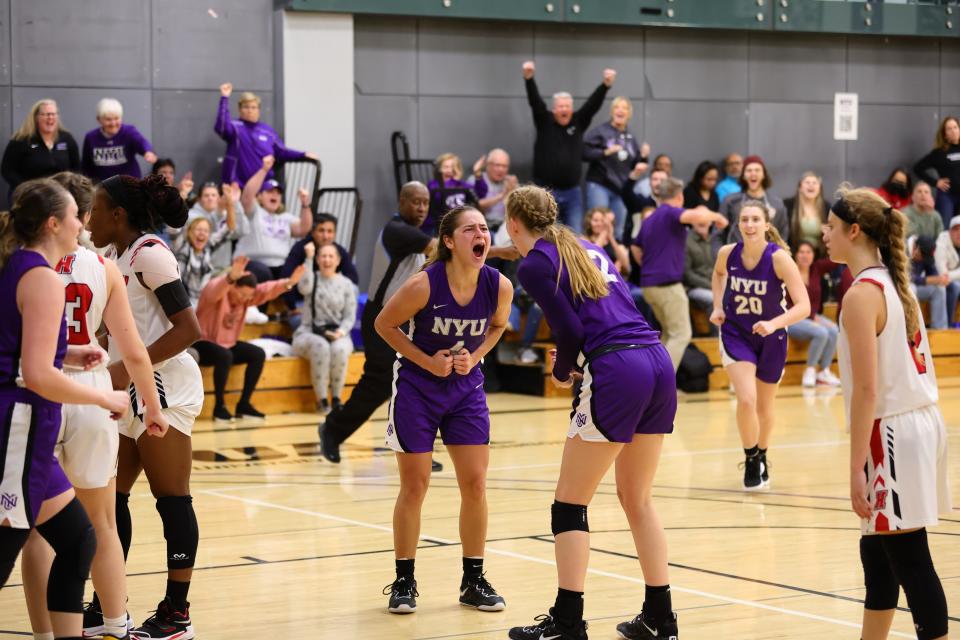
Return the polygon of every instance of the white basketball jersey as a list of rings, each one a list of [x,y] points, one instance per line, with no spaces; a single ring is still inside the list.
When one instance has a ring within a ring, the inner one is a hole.
[[[158,270],[158,265],[152,264],[148,270],[142,266],[138,268],[138,259],[144,251],[152,251],[151,258],[160,258],[149,262],[160,262],[159,269],[174,274],[179,273],[175,256],[161,239],[155,235],[147,234],[140,237],[127,248],[119,257],[113,247],[108,250],[107,257],[115,261],[125,281],[128,299],[138,332],[144,344],[149,346],[170,330],[172,326],[155,294],[142,284],[136,273],[147,270],[154,271]],[[109,345],[109,354],[112,360],[117,361],[122,359],[112,339]],[[154,369],[158,369],[162,363],[154,363]]]
[[[81,246],[76,252],[67,255],[56,265],[56,270],[65,284],[65,313],[69,345],[87,345],[96,343],[96,333],[101,325],[103,312],[108,298],[106,275],[103,259],[96,253]]]
[[[883,293],[886,303],[886,322],[883,330],[877,337],[878,344],[876,419],[885,418],[935,404],[938,400],[938,391],[930,345],[919,308],[920,328],[911,341],[907,335],[903,307],[895,286],[886,267],[867,268],[856,277],[853,284],[868,283],[861,286],[878,286]],[[841,328],[839,340],[839,364],[847,412],[849,417],[853,382],[848,338],[841,319]]]

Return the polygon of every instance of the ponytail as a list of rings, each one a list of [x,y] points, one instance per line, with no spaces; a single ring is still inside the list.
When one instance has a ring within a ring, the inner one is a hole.
[[[591,259],[577,238],[570,229],[562,225],[552,224],[544,230],[544,239],[553,244],[557,247],[559,259],[557,278],[557,287],[559,288],[561,275],[565,266],[568,273],[571,290],[576,301],[585,298],[597,300],[609,294],[607,283],[597,266]]]
[[[766,231],[765,236],[768,242],[772,242],[776,244],[788,254],[791,254],[791,250],[788,244],[784,241],[776,227],[771,224]]]
[[[0,212],[0,270],[5,265],[13,253],[17,250],[18,244],[14,230],[13,218],[9,211]]]

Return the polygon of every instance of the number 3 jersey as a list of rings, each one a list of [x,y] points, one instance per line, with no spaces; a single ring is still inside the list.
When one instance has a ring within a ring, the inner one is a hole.
[[[743,242],[734,245],[727,259],[727,282],[723,300],[723,308],[725,315],[724,330],[728,331],[732,328],[747,336],[753,335],[753,325],[759,321],[770,320],[783,313],[786,309],[785,285],[777,275],[774,267],[773,254],[782,248],[775,243],[768,243],[758,263],[751,269],[745,268],[742,257]],[[780,330],[773,335],[780,334],[784,330]]]
[[[76,252],[64,256],[56,266],[56,270],[65,284],[65,316],[67,329],[68,345],[87,345],[96,343],[96,333],[101,324],[103,312],[108,298],[106,275],[103,258],[93,251],[81,246]]]

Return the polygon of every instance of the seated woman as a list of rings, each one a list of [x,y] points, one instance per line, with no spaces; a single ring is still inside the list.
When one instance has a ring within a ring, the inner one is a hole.
[[[426,219],[420,227],[423,232],[433,234],[443,215],[451,209],[468,203],[469,198],[462,193],[455,193],[445,196],[440,192],[444,189],[468,189],[474,194],[474,200],[478,201],[486,197],[489,189],[482,172],[485,156],[481,156],[472,167],[474,180],[472,185],[463,180],[463,167],[460,158],[452,153],[443,153],[435,161],[437,176],[427,185],[430,193],[430,210]]]
[[[690,182],[684,189],[684,208],[689,209],[702,205],[715,212],[719,212],[720,201],[716,191],[716,187],[719,179],[719,167],[707,159],[698,165]]]
[[[213,263],[213,256],[222,246],[229,245],[231,233],[237,228],[232,206],[227,213],[227,225],[212,232],[210,221],[205,217],[197,217],[187,223],[186,230],[186,241],[175,251],[180,271],[180,275],[188,294],[192,306],[196,309],[201,293],[217,269]]]
[[[310,361],[311,377],[317,399],[317,408],[323,415],[340,406],[349,357],[354,349],[350,333],[355,323],[357,310],[357,288],[349,279],[338,271],[340,264],[340,254],[334,244],[321,245],[318,250],[311,242],[304,245],[305,261],[299,268],[304,274],[299,282],[298,289],[305,299],[302,321],[293,338],[293,353]],[[328,392],[333,396],[328,402]]]
[[[173,243],[172,247],[176,253],[186,242],[186,230],[194,220],[201,217],[207,219],[210,224],[211,234],[215,235],[227,228],[228,211],[234,218],[234,225],[228,232],[225,238],[231,242],[224,242],[214,249],[210,259],[215,271],[230,269],[233,257],[233,241],[239,240],[248,230],[248,224],[240,204],[241,191],[237,184],[224,184],[219,189],[216,183],[208,182],[202,185],[199,196],[188,214],[187,225],[180,229],[167,228],[167,231]]]
[[[822,302],[821,281],[823,277],[839,265],[827,259],[815,260],[815,246],[807,240],[801,240],[798,244],[795,259],[809,296],[811,313],[809,317],[787,327],[788,336],[792,339],[802,341],[809,341],[807,360],[807,365],[802,378],[802,386],[807,387],[814,387],[818,384],[833,386],[840,386],[840,380],[831,372],[830,367],[836,352],[839,330],[838,325],[822,314]]]
[[[584,230],[583,237],[603,249],[620,274],[629,274],[630,266],[629,254],[627,248],[617,241],[614,225],[615,221],[615,214],[611,209],[604,207],[595,207],[589,210],[584,220]]]
[[[264,303],[277,297],[294,287],[303,275],[303,267],[298,268],[289,278],[258,283],[256,278],[247,268],[249,261],[245,256],[236,256],[228,274],[210,280],[202,292],[196,312],[200,326],[202,339],[194,343],[193,348],[199,353],[199,365],[214,367],[214,387],[216,402],[213,415],[215,422],[231,422],[235,420],[225,406],[224,394],[230,367],[234,364],[246,364],[243,389],[235,410],[237,418],[260,421],[265,417],[251,405],[251,397],[261,374],[266,354],[261,348],[238,339],[243,326],[248,307]]]
[[[823,256],[825,252],[822,240],[822,228],[829,212],[829,206],[824,199],[822,179],[811,170],[803,173],[798,183],[795,195],[784,200],[784,205],[790,221],[790,229],[791,249],[795,254],[803,241],[813,246],[817,258]]]

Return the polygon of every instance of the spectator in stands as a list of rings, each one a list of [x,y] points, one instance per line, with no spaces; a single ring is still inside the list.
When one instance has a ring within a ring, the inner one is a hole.
[[[946,298],[946,287],[950,281],[949,274],[939,274],[933,255],[935,250],[936,240],[926,235],[910,239],[911,251],[911,285],[918,300],[929,302],[930,322],[930,328],[939,329],[946,328],[948,324]]]
[[[739,231],[738,224],[739,215],[742,204],[748,199],[764,202],[768,208],[771,223],[778,231],[784,241],[789,242],[790,236],[790,230],[789,221],[783,201],[778,197],[767,191],[773,183],[761,157],[756,155],[751,155],[745,159],[740,182],[741,192],[729,196],[721,202],[720,211],[727,219],[729,223],[726,232],[726,243],[738,242],[742,239]]]
[[[829,204],[825,201],[823,193],[823,186],[821,178],[812,171],[802,173],[795,195],[785,200],[784,204],[790,223],[790,241],[791,249],[795,254],[801,243],[806,242],[813,247],[817,258],[825,254],[822,239],[822,228],[829,212]]]
[[[331,462],[340,463],[339,446],[363,424],[377,408],[390,398],[393,366],[396,360],[396,352],[379,337],[374,327],[374,322],[385,302],[409,276],[417,272],[425,264],[427,255],[436,248],[437,240],[419,229],[428,214],[430,198],[428,189],[421,182],[409,182],[403,186],[399,195],[398,213],[383,228],[376,243],[369,290],[371,294],[362,312],[361,327],[365,356],[363,373],[349,399],[337,410],[331,411],[325,422],[318,429],[323,457]]]
[[[672,159],[666,154],[659,154],[654,158],[653,165],[653,171],[661,171],[665,173],[667,177],[672,177]],[[652,175],[636,183],[635,190],[638,195],[648,198],[655,198],[657,192],[651,182]]]
[[[230,367],[234,364],[246,364],[242,393],[235,409],[237,418],[261,421],[265,416],[252,406],[251,397],[263,368],[266,353],[260,347],[239,340],[248,307],[258,305],[273,299],[295,286],[304,273],[302,266],[291,277],[259,283],[254,275],[246,270],[249,260],[243,256],[236,256],[228,273],[210,280],[202,292],[196,311],[202,338],[192,346],[199,354],[201,366],[213,366],[215,405],[213,414],[215,422],[232,422],[234,418],[225,406],[224,394]]]
[[[158,160],[151,144],[139,131],[135,126],[123,123],[123,107],[118,100],[111,98],[103,98],[97,103],[96,114],[100,126],[88,132],[84,139],[81,163],[83,173],[95,181],[102,181],[114,175],[128,175],[138,178],[142,175],[136,156],[141,154],[148,163],[153,164]]]
[[[263,158],[269,155],[282,163],[306,159],[317,160],[315,153],[294,150],[287,147],[282,139],[272,127],[260,121],[261,111],[261,99],[254,93],[244,92],[239,95],[239,119],[231,120],[229,100],[234,89],[231,83],[225,83],[220,86],[221,96],[214,130],[227,144],[222,166],[222,183],[238,182],[242,187],[261,167]],[[272,168],[267,174],[266,179],[273,178]]]
[[[313,227],[309,195],[306,190],[300,189],[301,210],[299,218],[288,212],[283,211],[283,196],[280,184],[275,180],[266,178],[274,164],[274,157],[269,155],[263,158],[261,168],[251,176],[242,189],[241,205],[249,223],[249,231],[241,237],[236,247],[236,253],[251,259],[248,268],[260,282],[280,277],[281,268],[290,251],[293,239],[302,237]]]
[[[11,193],[21,183],[31,179],[46,177],[62,171],[80,171],[80,157],[77,144],[72,136],[60,123],[57,103],[49,98],[35,102],[4,150],[0,171],[4,180],[8,183]]]
[[[908,219],[907,236],[917,236],[926,237],[936,240],[945,228],[940,215],[936,209],[932,189],[926,182],[918,181],[914,187],[912,195],[912,203],[901,211]]]
[[[194,196],[193,192],[194,184],[191,171],[186,172],[179,183],[176,183],[176,167],[172,158],[159,158],[152,166],[151,173],[163,176],[169,186],[175,186],[180,194],[182,199],[192,205]]]
[[[298,284],[298,290],[305,299],[302,322],[293,335],[293,354],[309,360],[312,381],[317,400],[318,411],[324,415],[340,407],[349,357],[354,348],[350,333],[355,323],[357,310],[357,286],[339,272],[340,254],[333,243],[317,246],[309,241],[304,247],[303,275]]]
[[[831,372],[830,367],[836,352],[839,330],[838,325],[822,314],[822,300],[821,283],[823,277],[839,265],[827,259],[816,259],[817,246],[805,239],[799,242],[795,254],[795,259],[809,296],[811,313],[809,317],[787,327],[787,333],[792,340],[808,341],[807,365],[802,376],[802,386],[807,387],[814,387],[818,384],[833,386],[840,386],[840,380]]]
[[[954,322],[958,300],[960,296],[960,214],[951,219],[949,229],[938,236],[934,255],[938,273],[948,275],[949,282],[946,287],[946,299],[948,323],[952,326],[957,326]]]
[[[716,190],[718,200],[721,204],[730,195],[741,191],[740,179],[742,174],[743,166],[743,157],[739,154],[734,152],[727,155],[724,159],[723,163],[724,177],[718,184]]]
[[[684,208],[695,208],[702,205],[712,211],[718,212],[720,203],[716,193],[716,187],[719,177],[719,168],[712,162],[707,160],[698,164],[691,180],[684,190]]]
[[[943,119],[937,131],[934,148],[914,165],[914,173],[935,189],[936,196],[935,201],[937,209],[940,213],[945,226],[953,216],[957,211],[957,205],[960,201],[960,122],[955,116],[949,116]]]
[[[189,217],[186,227],[185,240],[176,251],[181,278],[187,291],[192,306],[196,309],[203,289],[218,270],[213,263],[213,256],[221,247],[229,245],[231,236],[236,228],[236,219],[233,205],[227,206],[225,225],[214,230],[209,219],[205,216]]]
[[[610,261],[622,275],[629,273],[629,251],[617,239],[614,226],[615,220],[615,213],[608,208],[602,207],[593,207],[587,213],[584,223],[583,237],[604,250]]]
[[[189,212],[186,226],[181,229],[167,229],[173,243],[174,250],[178,251],[186,243],[185,231],[195,219],[204,218],[208,220],[212,235],[217,235],[226,231],[226,241],[213,250],[210,260],[214,272],[226,270],[230,267],[233,257],[232,243],[237,240],[245,233],[247,225],[241,210],[239,201],[241,190],[238,184],[224,184],[221,191],[214,182],[208,182],[201,186],[199,197]],[[227,228],[227,217],[228,209],[232,209],[235,222],[232,230]],[[289,273],[283,275],[289,277]]]
[[[479,178],[472,174],[467,180],[467,186],[476,191],[476,184],[481,180],[486,184],[487,188],[486,196],[479,199],[479,208],[484,214],[491,234],[495,234],[504,221],[506,196],[518,186],[518,180],[516,176],[509,173],[510,165],[510,155],[503,149],[496,148],[487,153],[484,173]]]
[[[452,208],[473,202],[478,205],[480,200],[486,197],[488,192],[488,185],[484,180],[482,171],[485,158],[481,156],[474,164],[472,168],[473,183],[470,184],[463,180],[463,169],[461,160],[455,153],[443,153],[434,160],[438,176],[427,185],[431,195],[431,206],[427,219],[421,227],[421,231],[432,234],[444,214]],[[441,192],[445,189],[457,189],[468,191],[446,194]]]
[[[728,222],[725,217],[702,206],[694,209],[683,209],[683,182],[679,179],[667,177],[660,183],[657,195],[660,204],[649,217],[644,220],[639,233],[631,249],[636,261],[640,266],[640,283],[645,301],[650,305],[662,330],[661,339],[670,355],[675,371],[692,336],[688,297],[682,283],[684,272],[687,226],[699,223],[715,224],[722,230]]]
[[[711,238],[711,224],[707,222],[699,222],[692,225],[686,236],[683,282],[689,301],[704,311],[708,318],[713,309],[712,276],[716,257]],[[716,333],[716,328],[711,324],[711,333]]]
[[[608,90],[614,83],[616,71],[612,69],[604,69],[602,82],[578,111],[573,111],[573,97],[565,91],[553,94],[552,109],[548,110],[540,94],[534,79],[535,65],[533,61],[525,61],[522,66],[527,96],[536,129],[533,175],[536,184],[550,189],[557,203],[560,221],[573,229],[582,229],[583,200],[580,184],[582,168],[583,137],[594,117],[601,107]]]
[[[316,215],[314,223],[310,233],[293,245],[280,271],[282,276],[289,276],[297,266],[304,263],[306,259],[306,245],[312,243],[316,249],[329,245],[334,247],[338,254],[336,272],[342,274],[355,285],[359,284],[359,276],[351,255],[346,248],[335,242],[337,223],[337,219],[329,213],[320,212]],[[302,296],[298,295],[298,299],[303,300]]]
[[[633,112],[631,102],[625,97],[620,96],[613,99],[610,108],[611,120],[595,127],[587,132],[584,138],[583,159],[589,163],[586,179],[586,206],[590,209],[602,207],[612,210],[615,215],[615,232],[618,237],[622,234],[627,213],[621,194],[623,186],[638,163],[646,163],[645,154],[649,153],[649,145],[639,143],[627,128]]]
[[[877,193],[887,201],[889,205],[901,211],[910,204],[913,187],[912,180],[907,169],[900,167],[896,167],[891,173],[882,186],[877,189]]]

